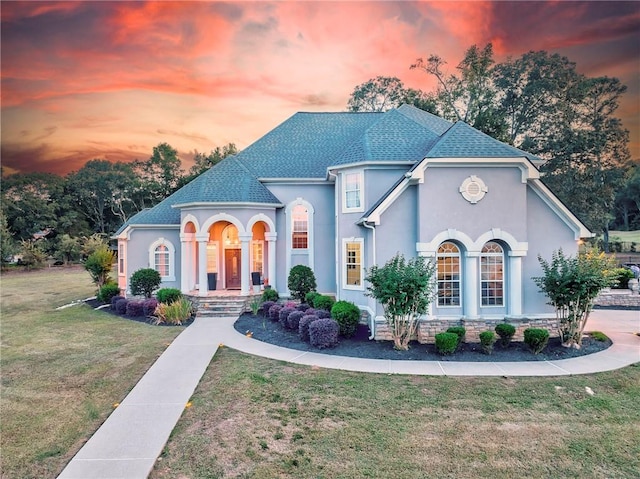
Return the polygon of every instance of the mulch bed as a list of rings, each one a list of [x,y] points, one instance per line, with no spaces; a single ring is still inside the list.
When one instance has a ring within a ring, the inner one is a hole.
[[[396,351],[391,341],[381,341],[369,340],[369,327],[361,324],[356,337],[348,339],[341,338],[337,346],[330,349],[318,349],[301,340],[296,332],[286,330],[277,323],[265,318],[261,315],[254,316],[250,313],[245,313],[234,324],[235,329],[242,334],[252,333],[252,339],[296,350],[351,357],[375,359],[402,360],[490,362],[536,361],[541,361],[565,359],[587,355],[603,350],[612,345],[611,341],[597,341],[588,336],[584,338],[580,350],[566,348],[562,346],[558,338],[551,338],[545,350],[537,355],[533,354],[524,342],[512,342],[505,350],[496,343],[493,354],[489,355],[482,353],[479,343],[464,343],[456,353],[446,356],[439,355],[433,344],[423,344],[412,342],[408,351]]]
[[[135,317],[119,314],[108,306],[100,309],[100,310],[108,314],[133,321],[144,323],[152,326],[167,327],[184,326],[188,326],[193,323],[195,318],[193,317],[179,325],[175,324],[169,324],[165,323],[157,324],[154,323],[155,319],[150,317],[142,316],[137,316]],[[95,309],[105,304],[95,299],[87,300],[84,303],[90,306]]]

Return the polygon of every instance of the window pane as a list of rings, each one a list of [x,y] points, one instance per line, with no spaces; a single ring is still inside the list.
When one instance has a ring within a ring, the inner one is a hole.
[[[165,277],[169,276],[169,251],[166,245],[159,245],[155,250],[155,269],[159,272],[161,277]]]
[[[253,246],[253,259],[252,272],[258,272],[263,273],[263,243],[260,241],[254,241]]]
[[[303,205],[298,205],[293,208],[292,215],[292,249],[308,249],[308,211]]]
[[[438,248],[437,263],[438,301],[438,306],[460,306],[460,249],[453,243],[448,242],[443,244]]]
[[[214,273],[218,271],[217,264],[218,266],[218,249],[216,243],[207,243],[207,273]]]
[[[504,306],[504,291],[503,250],[499,243],[493,242],[489,242],[483,248],[480,260],[481,298],[481,302],[482,306]]]
[[[358,286],[361,285],[361,264],[361,242],[346,242],[346,285]]]
[[[357,173],[355,174],[349,174],[345,175],[345,204],[346,208],[360,208],[361,204],[361,180],[362,176]]]

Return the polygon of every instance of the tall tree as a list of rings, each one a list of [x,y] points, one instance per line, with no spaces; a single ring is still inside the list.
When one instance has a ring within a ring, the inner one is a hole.
[[[625,231],[636,229],[640,229],[640,163],[636,163],[630,169],[627,174],[623,187],[618,191],[616,199],[616,227]]]
[[[233,143],[229,143],[221,147],[217,147],[207,155],[196,151],[194,155],[194,164],[190,169],[188,174],[181,178],[178,186],[181,187],[188,183],[227,157],[238,153],[237,146]]]
[[[398,77],[390,77],[378,76],[367,81],[355,87],[349,99],[347,107],[348,111],[357,112],[383,112],[400,106],[403,104],[410,104],[426,111],[435,112],[435,101],[429,95],[419,90],[404,87],[404,83]]]
[[[181,161],[176,150],[167,143],[161,143],[153,148],[152,156],[146,162],[136,162],[135,166],[138,172],[142,185],[142,189],[148,196],[148,201],[153,205],[161,201],[172,193],[177,189],[183,174],[181,167]]]

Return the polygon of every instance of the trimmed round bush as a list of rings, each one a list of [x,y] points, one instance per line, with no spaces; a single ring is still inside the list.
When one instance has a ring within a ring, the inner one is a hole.
[[[123,296],[119,295],[112,297],[110,302],[111,304],[110,310],[116,311],[116,306],[117,302],[123,299],[127,299]]]
[[[287,321],[288,317],[291,313],[295,311],[295,309],[291,307],[285,306],[280,310],[279,315],[279,322],[282,327],[286,329],[288,328],[288,324]]]
[[[332,297],[324,295],[319,295],[314,298],[313,307],[316,309],[320,309],[328,311],[332,311],[331,310],[335,302],[335,301]]]
[[[306,314],[302,311],[294,310],[296,311],[291,312],[288,317],[287,320],[287,328],[294,331],[298,331],[301,318]]]
[[[290,269],[288,277],[288,288],[293,298],[301,301],[305,301],[306,294],[316,289],[316,280],[313,271],[308,266],[302,265],[297,265]]]
[[[270,288],[263,290],[262,297],[262,301],[264,302],[271,301],[275,303],[279,300],[279,296],[278,292],[274,289]]]
[[[310,309],[310,305],[306,303],[301,303],[295,307],[299,311],[305,312],[306,311],[309,309]]]
[[[108,282],[101,287],[97,295],[98,300],[104,303],[111,303],[111,299],[116,296],[120,296],[120,288],[118,284],[114,282]]]
[[[150,298],[143,301],[143,312],[144,316],[149,316],[153,315],[156,309],[158,304],[158,300],[154,298]]]
[[[322,309],[318,309],[317,311],[316,309],[314,314],[320,319],[321,319],[331,318],[331,314],[330,311]]]
[[[315,298],[321,294],[316,291],[311,291],[305,295],[304,302],[310,305],[313,305]]]
[[[138,296],[143,294],[146,298],[150,298],[153,292],[158,289],[161,283],[161,276],[157,270],[150,268],[144,268],[138,270],[133,273],[130,279],[130,289],[132,294]]]
[[[306,342],[309,342],[309,325],[313,322],[319,319],[315,314],[305,314],[300,320],[298,330],[298,332],[300,339]]]
[[[460,344],[464,342],[466,334],[466,331],[464,327],[460,326],[452,326],[454,327],[449,327],[446,331],[446,332],[456,334],[458,337],[458,346],[460,346]]]
[[[438,352],[442,355],[448,355],[452,354],[457,350],[459,337],[456,333],[443,332],[445,333],[439,333],[435,335],[435,345]]]
[[[126,312],[128,301],[126,298],[122,298],[116,302],[115,307],[115,311],[119,314],[123,315],[127,313]]]
[[[179,289],[175,288],[160,288],[156,293],[156,297],[159,303],[171,303],[181,298],[182,297],[182,293]]]
[[[143,301],[129,301],[126,306],[126,315],[132,317],[138,317],[143,316]]]
[[[533,354],[537,354],[541,352],[547,346],[549,338],[549,334],[548,330],[544,329],[536,328],[529,328],[524,331],[524,341],[530,348]]]
[[[495,331],[499,338],[499,344],[504,348],[508,347],[514,335],[515,335],[516,329],[513,325],[506,323],[502,323],[495,326]]]
[[[493,331],[484,331],[479,334],[479,338],[481,346],[483,353],[488,354],[492,354],[495,341],[496,341],[495,334]]]
[[[346,338],[350,338],[355,335],[360,318],[360,309],[353,303],[341,300],[334,304],[331,310],[331,317],[339,324],[340,330],[339,334]]]
[[[270,308],[274,305],[277,304],[273,301],[264,301],[262,304],[261,308],[265,316],[268,316]]]
[[[278,321],[279,319],[279,315],[280,311],[283,307],[278,304],[275,304],[269,308],[269,319],[273,321]]]
[[[311,345],[320,349],[335,347],[338,343],[339,329],[340,329],[338,324],[335,320],[328,318],[322,318],[310,323],[309,328],[309,337]]]

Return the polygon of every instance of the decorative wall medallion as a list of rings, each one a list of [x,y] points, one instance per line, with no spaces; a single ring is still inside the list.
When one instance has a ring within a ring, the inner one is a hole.
[[[472,204],[475,204],[481,200],[485,195],[488,191],[488,189],[484,182],[481,179],[474,175],[472,175],[464,180],[459,189],[460,193],[462,194],[463,198]]]

